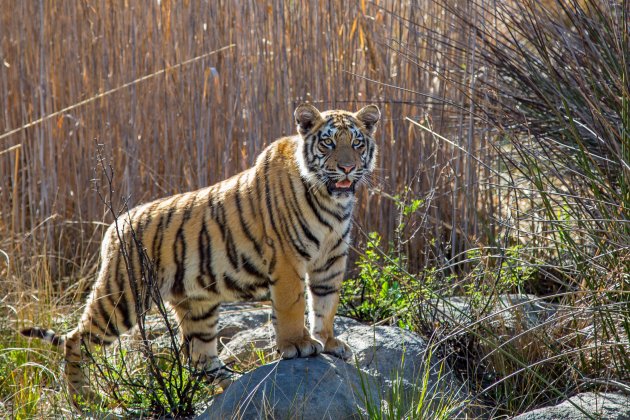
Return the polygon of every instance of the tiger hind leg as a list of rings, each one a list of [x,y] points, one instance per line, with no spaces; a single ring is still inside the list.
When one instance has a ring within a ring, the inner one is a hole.
[[[209,301],[197,301],[193,304],[186,301],[173,306],[180,324],[183,354],[189,364],[207,378],[218,382],[224,389],[230,384],[234,376],[232,371],[225,366],[218,356],[217,342],[218,326],[218,319],[220,303]]]
[[[78,327],[65,336],[64,345],[65,366],[64,371],[68,392],[73,402],[77,403],[78,399],[90,402],[100,402],[101,398],[90,385],[84,368],[91,359],[91,353],[98,346],[105,348],[118,340],[119,336],[132,328],[136,325],[135,308],[133,303],[122,302],[125,298],[123,292],[104,294],[97,288],[89,300]],[[115,294],[119,297],[114,299]]]

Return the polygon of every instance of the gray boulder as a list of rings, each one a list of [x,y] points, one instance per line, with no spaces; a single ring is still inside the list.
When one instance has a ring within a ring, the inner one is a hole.
[[[359,411],[365,407],[364,395],[357,391],[361,389],[361,374],[357,368],[340,360],[325,355],[316,357],[278,361],[263,366],[244,376],[234,383],[222,394],[217,397],[209,408],[199,419],[253,419],[270,418],[287,419],[292,418],[315,419],[345,419],[360,418]],[[368,394],[375,404],[381,404],[377,395]],[[369,376],[365,375],[364,381],[370,381]]]
[[[399,410],[405,411],[415,404],[422,388],[426,387],[426,398],[424,402],[424,413],[430,413],[433,407],[448,403],[453,418],[464,415],[465,407],[470,400],[465,388],[435,356],[431,355],[427,345],[422,339],[409,332],[395,327],[383,326],[366,326],[348,318],[336,317],[335,328],[337,336],[348,343],[354,353],[353,359],[347,362],[325,355],[313,358],[278,361],[268,364],[244,375],[232,384],[224,393],[217,397],[200,418],[205,419],[232,418],[330,418],[341,419],[365,416],[373,411],[389,410],[387,403],[393,393],[400,397]],[[271,325],[267,324],[260,327],[239,332],[224,347],[221,354],[223,361],[237,360],[242,363],[247,363],[255,352],[272,353],[275,339]]]
[[[585,393],[579,394],[555,406],[541,408],[520,415],[514,418],[514,420],[570,420],[589,419],[589,418],[601,420],[630,420],[630,397],[626,395],[622,395],[610,393],[590,393]],[[581,408],[581,410],[576,407],[576,405]]]

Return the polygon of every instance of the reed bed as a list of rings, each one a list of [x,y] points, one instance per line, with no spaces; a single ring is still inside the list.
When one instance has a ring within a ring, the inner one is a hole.
[[[362,195],[358,223],[362,229],[392,235],[396,224],[396,205],[378,191],[394,195],[408,186],[415,195],[430,195],[427,207],[428,233],[454,241],[454,251],[463,250],[473,237],[485,235],[478,228],[477,201],[491,202],[491,192],[475,189],[477,165],[466,153],[412,127],[405,117],[429,121],[438,132],[451,132],[464,139],[471,154],[486,148],[484,137],[473,136],[471,127],[461,122],[467,115],[465,95],[444,80],[466,84],[468,71],[461,70],[469,58],[451,47],[433,44],[431,33],[420,37],[400,19],[424,19],[438,34],[453,30],[442,6],[429,2],[267,2],[243,1],[197,2],[151,1],[30,2],[8,1],[0,20],[0,105],[0,210],[3,236],[22,240],[27,232],[32,245],[48,242],[48,252],[73,261],[93,253],[104,222],[110,222],[93,188],[96,148],[101,143],[115,171],[114,190],[131,205],[162,196],[210,185],[250,166],[259,152],[275,138],[295,132],[292,114],[295,105],[309,100],[322,109],[356,109],[371,101],[382,106],[384,117],[379,130],[380,160],[372,191]],[[416,267],[425,261],[424,235],[417,235],[411,258]],[[70,275],[73,269],[60,261],[51,265],[55,275]],[[432,68],[420,68],[405,55],[409,49]],[[458,68],[447,64],[446,57],[462,62]]]

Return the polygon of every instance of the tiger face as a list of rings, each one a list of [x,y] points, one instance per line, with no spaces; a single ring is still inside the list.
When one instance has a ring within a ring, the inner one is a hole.
[[[302,141],[297,150],[297,158],[300,169],[301,175],[315,185],[325,186],[330,195],[337,198],[349,197],[353,196],[357,185],[362,181],[374,170],[377,150],[373,135],[381,113],[376,105],[368,105],[356,113],[334,110],[321,113],[311,104],[301,104],[295,111],[294,115]]]

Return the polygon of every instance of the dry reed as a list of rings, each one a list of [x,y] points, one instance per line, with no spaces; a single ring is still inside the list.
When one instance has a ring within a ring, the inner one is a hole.
[[[425,121],[440,133],[449,133],[472,155],[487,154],[486,136],[473,134],[465,91],[470,88],[471,58],[434,39],[445,34],[464,43],[468,33],[453,26],[443,7],[429,1],[414,2],[382,1],[378,2],[244,1],[200,2],[152,1],[24,2],[7,0],[0,18],[0,149],[0,198],[0,215],[11,224],[0,225],[0,235],[23,243],[26,233],[31,243],[23,245],[37,249],[46,240],[48,253],[56,256],[50,267],[55,277],[76,273],[78,259],[92,262],[106,212],[92,188],[97,144],[103,144],[115,170],[114,189],[132,205],[162,196],[210,185],[250,166],[259,152],[275,138],[295,132],[291,113],[298,103],[309,100],[322,109],[336,108],[355,109],[371,101],[379,104],[385,113],[378,135],[381,153],[372,193],[363,192],[357,221],[363,231],[378,231],[391,238],[397,225],[395,204],[388,197],[409,189],[416,196],[426,197],[424,222],[407,248],[413,270],[430,260],[458,253],[486,235],[479,227],[478,204],[494,205],[490,191],[478,188],[478,163],[467,153],[413,127],[404,117]],[[424,21],[435,33],[417,33],[405,24],[405,19]],[[427,244],[430,237],[442,238],[437,250]],[[16,252],[5,240],[2,246]]]

